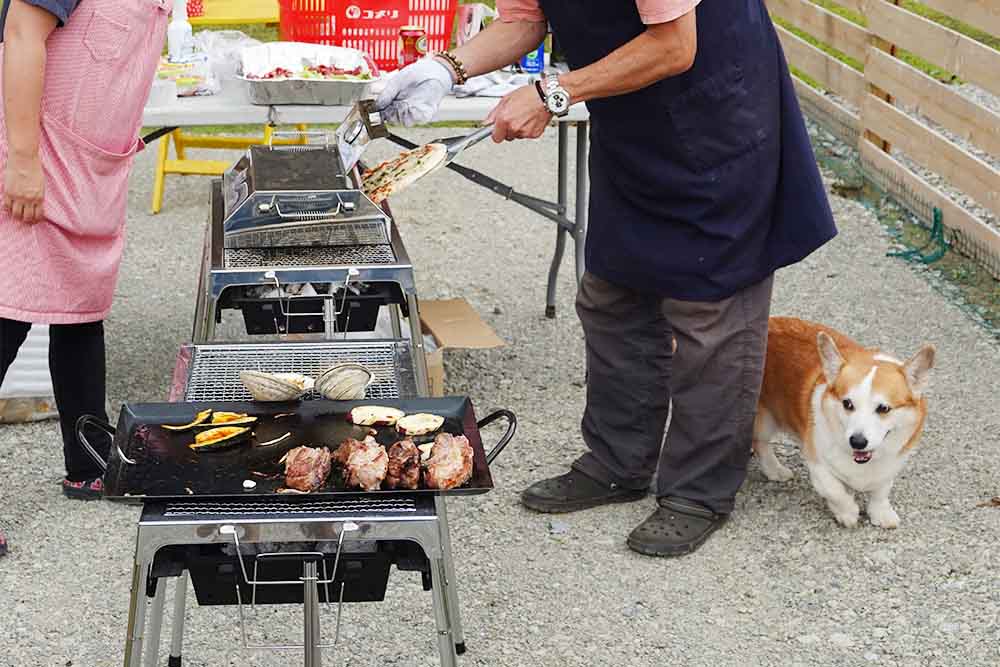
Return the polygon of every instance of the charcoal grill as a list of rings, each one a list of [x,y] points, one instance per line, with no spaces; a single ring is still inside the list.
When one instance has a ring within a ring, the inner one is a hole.
[[[443,497],[406,493],[393,495],[360,494],[331,497],[255,497],[234,499],[204,498],[176,500],[147,499],[139,521],[124,665],[128,667],[155,667],[164,615],[166,577],[178,577],[172,617],[170,667],[180,667],[188,578],[192,580],[200,604],[236,605],[242,647],[302,651],[305,666],[319,667],[324,650],[336,649],[344,603],[384,598],[388,564],[402,571],[420,571],[424,589],[432,593],[438,653],[443,667],[454,667],[465,646]],[[408,351],[399,340],[273,344],[217,344],[184,346],[178,354],[170,395],[171,401],[233,400],[242,389],[228,368],[258,362],[264,367],[309,373],[333,361],[355,359],[376,369],[377,380],[369,389],[377,399],[413,396],[412,372],[407,369]],[[257,604],[301,604],[304,610],[303,641],[298,645],[265,645],[255,639],[249,612]],[[333,629],[323,633],[320,619],[336,614],[322,625]]]

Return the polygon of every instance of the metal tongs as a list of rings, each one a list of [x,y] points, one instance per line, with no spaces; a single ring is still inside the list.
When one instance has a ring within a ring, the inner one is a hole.
[[[460,153],[483,140],[491,135],[493,131],[493,124],[491,123],[470,134],[438,139],[429,143],[434,144],[440,144],[445,146],[446,150],[446,155],[444,159],[438,166],[438,168],[446,166],[452,162]]]

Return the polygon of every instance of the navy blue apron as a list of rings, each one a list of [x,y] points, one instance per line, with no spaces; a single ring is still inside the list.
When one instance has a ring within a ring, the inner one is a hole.
[[[637,290],[683,300],[718,301],[765,278],[779,268],[801,260],[836,235],[835,225],[780,44],[762,0],[702,0],[697,7],[697,53],[692,69],[632,93],[588,102],[591,120],[589,231],[586,246],[586,269],[602,279]],[[579,69],[601,59],[645,30],[633,0],[541,0],[541,5],[572,69]]]

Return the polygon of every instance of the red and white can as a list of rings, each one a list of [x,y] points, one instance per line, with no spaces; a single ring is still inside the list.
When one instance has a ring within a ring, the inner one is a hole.
[[[426,32],[422,27],[411,25],[400,26],[399,36],[398,55],[397,57],[400,69],[420,59],[426,55],[427,51],[427,39]]]

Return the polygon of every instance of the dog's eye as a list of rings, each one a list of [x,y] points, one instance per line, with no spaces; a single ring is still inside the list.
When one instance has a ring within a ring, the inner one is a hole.
[[[890,412],[891,408],[888,406],[884,404],[879,404],[876,409],[876,413],[881,414],[885,414],[889,412]]]
[[[845,410],[849,411],[853,411],[854,410],[854,406],[853,402],[849,399],[844,399],[842,403]]]

